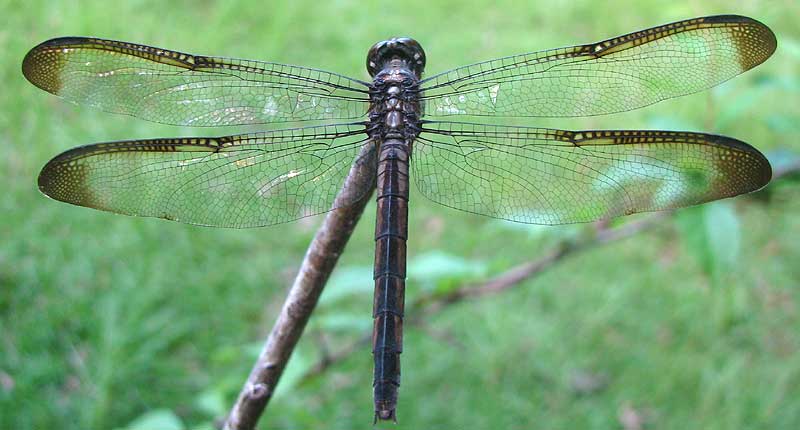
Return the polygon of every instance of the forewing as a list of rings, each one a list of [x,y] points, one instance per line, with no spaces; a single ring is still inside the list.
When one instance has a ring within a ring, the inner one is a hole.
[[[39,188],[44,194],[64,202],[127,215],[155,217],[202,225],[241,228],[277,224],[320,213],[355,202],[363,196],[363,192],[350,192],[347,197],[334,200],[367,138],[363,131],[363,125],[334,125],[212,138],[186,138],[141,140],[101,143],[75,148],[60,154],[46,164],[39,176]],[[375,169],[365,169],[372,175]]]
[[[765,186],[771,178],[771,166],[762,154],[747,144],[731,138],[715,135],[689,132],[621,130],[593,131],[577,131],[440,122],[426,123],[413,149],[412,176],[422,194],[443,205],[473,213],[525,223],[540,224],[559,224],[592,221],[640,212],[678,208],[750,192]]]
[[[595,43],[501,58],[454,69],[423,80],[421,85],[427,116],[471,115],[484,116],[567,117],[607,114],[635,109],[666,99],[696,92],[716,85],[752,68],[766,60],[776,49],[776,37],[768,27],[750,18],[740,16],[726,15],[691,19],[636,32]]]
[[[255,124],[301,120],[360,118],[365,115],[369,102],[366,83],[324,71],[274,63],[194,55],[126,42],[90,38],[70,37],[49,40],[32,49],[23,60],[22,70],[26,78],[36,86],[71,101],[111,112],[125,114],[160,123],[193,126],[215,126]]]

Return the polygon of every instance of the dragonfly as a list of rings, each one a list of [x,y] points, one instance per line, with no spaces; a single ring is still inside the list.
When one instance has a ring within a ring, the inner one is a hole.
[[[402,345],[410,180],[430,200],[458,210],[516,222],[551,225],[588,222],[641,212],[673,209],[752,192],[765,186],[771,179],[771,165],[757,149],[735,138],[698,132],[655,130],[567,130],[493,124],[492,118],[535,118],[592,116],[624,112],[713,87],[766,61],[776,49],[776,37],[766,25],[745,16],[722,15],[688,19],[586,44],[504,57],[467,65],[423,78],[427,56],[418,41],[401,36],[377,43],[368,52],[366,66],[372,81],[365,81],[322,70],[276,63],[197,55],[133,43],[85,37],[55,38],[33,48],[24,58],[21,71],[33,85],[72,102],[159,123],[186,126],[228,126],[309,121],[304,126],[225,136],[143,139],[97,143],[70,149],[47,162],[37,179],[40,191],[55,200],[121,214],[160,218],[198,225],[239,228],[275,225],[354,204],[368,192],[356,190],[335,198],[355,163],[369,163],[361,179],[375,185],[377,209],[373,339],[375,420],[396,420]],[[367,159],[361,150],[372,146],[378,156]]]

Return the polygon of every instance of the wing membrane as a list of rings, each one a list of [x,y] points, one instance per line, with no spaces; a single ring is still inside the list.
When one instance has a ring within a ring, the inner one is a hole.
[[[40,88],[74,102],[91,106],[110,112],[125,114],[160,123],[193,126],[216,126],[254,124],[303,120],[358,118],[365,116],[368,105],[367,83],[324,71],[274,63],[192,55],[138,44],[99,39],[70,37],[49,40],[32,49],[23,60],[23,73],[29,81]]]
[[[414,146],[412,175],[420,191],[430,199],[446,206],[470,212],[524,223],[553,224],[584,222],[641,212],[683,207],[754,191],[766,185],[771,177],[771,166],[762,154],[747,144],[731,138],[701,133],[633,130],[577,131],[441,122],[427,123]]]
[[[212,138],[185,138],[138,140],[101,143],[75,148],[60,154],[46,164],[39,176],[39,189],[54,199],[77,205],[129,215],[156,217],[203,225],[241,228],[276,224],[332,210],[334,199],[366,139],[362,125],[332,125]],[[361,198],[363,194],[352,193],[346,198],[337,200],[338,206],[345,206]]]
[[[600,115],[636,109],[666,99],[696,92],[716,85],[762,63],[773,53],[776,47],[775,36],[768,27],[750,18],[740,16],[726,15],[686,20],[644,30],[595,43],[501,58],[454,69],[421,81],[427,116],[467,115],[488,116],[563,117]]]

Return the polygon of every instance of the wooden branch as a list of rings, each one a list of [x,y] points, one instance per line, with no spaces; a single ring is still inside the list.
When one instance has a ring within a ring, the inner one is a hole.
[[[308,248],[303,262],[276,321],[256,362],[223,426],[224,430],[252,430],[266,407],[293,350],[296,345],[326,283],[373,192],[376,183],[374,179],[376,158],[375,145],[367,145],[362,149],[333,205],[339,208],[329,212]],[[355,204],[347,205],[343,202],[352,202],[360,193],[364,196]]]

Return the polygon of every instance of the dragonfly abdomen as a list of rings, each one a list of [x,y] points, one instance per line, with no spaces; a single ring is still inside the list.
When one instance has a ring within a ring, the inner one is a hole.
[[[406,267],[406,247],[408,220],[408,200],[409,186],[408,177],[409,147],[405,140],[390,138],[381,143],[377,179],[377,219],[375,235],[376,244],[374,278],[375,279],[373,350],[375,364],[374,373],[374,393],[376,418],[384,420],[395,419],[395,410],[400,379],[400,354],[402,350],[402,332]]]

